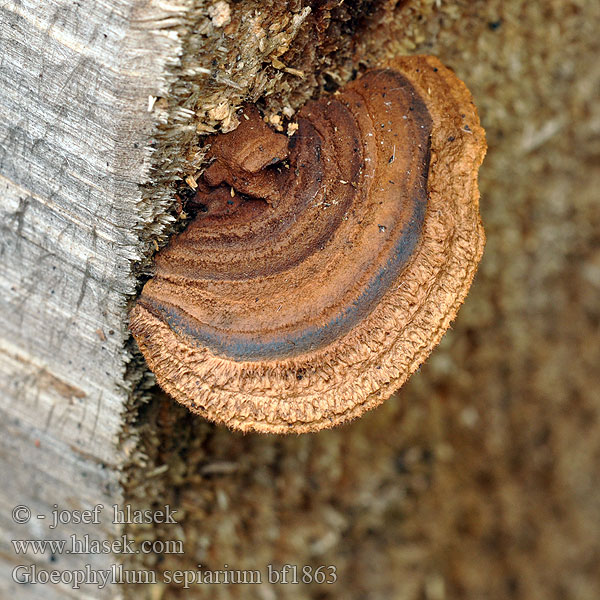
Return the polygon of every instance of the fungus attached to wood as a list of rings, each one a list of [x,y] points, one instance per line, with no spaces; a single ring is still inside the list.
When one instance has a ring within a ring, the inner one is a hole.
[[[438,343],[465,297],[483,251],[484,237],[478,210],[477,172],[486,151],[485,139],[472,99],[464,84],[434,57],[418,56],[398,59],[385,68],[372,70],[332,95],[307,103],[297,116],[298,131],[290,139],[269,129],[253,106],[247,108],[236,131],[212,137],[209,158],[213,161],[200,179],[194,203],[202,209],[188,227],[155,256],[156,276],[147,282],[131,314],[131,329],[161,387],[192,411],[236,429],[279,433],[315,431],[345,422],[380,404],[405,382]]]

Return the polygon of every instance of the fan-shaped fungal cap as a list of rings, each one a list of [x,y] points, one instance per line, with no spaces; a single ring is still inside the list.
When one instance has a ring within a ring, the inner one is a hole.
[[[414,372],[440,340],[467,293],[483,250],[484,236],[478,212],[477,171],[485,153],[485,139],[470,94],[463,83],[434,57],[421,56],[398,59],[388,67],[371,71],[333,95],[308,103],[298,114],[298,132],[289,140],[266,127],[255,109],[248,109],[237,131],[213,137],[210,156],[215,160],[203,175],[195,201],[206,209],[156,257],[156,276],[147,283],[131,314],[131,330],[162,387],[191,410],[236,429],[279,433],[312,431],[342,423],[381,403]]]

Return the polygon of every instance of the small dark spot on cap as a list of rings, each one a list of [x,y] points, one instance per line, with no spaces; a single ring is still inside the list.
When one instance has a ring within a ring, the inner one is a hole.
[[[449,142],[453,142],[455,139],[455,137],[454,136],[450,136],[447,138]]]
[[[502,19],[496,19],[498,20],[488,22],[488,27],[491,31],[495,31],[499,29],[502,24]]]

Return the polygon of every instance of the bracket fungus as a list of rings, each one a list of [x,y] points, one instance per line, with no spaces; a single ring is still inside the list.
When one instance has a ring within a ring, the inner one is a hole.
[[[236,131],[211,137],[210,165],[199,180],[195,203],[203,208],[188,227],[155,256],[155,276],[147,282],[130,315],[131,330],[160,385],[189,410],[235,429],[277,433],[317,431],[352,419],[383,402],[419,367],[440,340],[467,294],[485,243],[479,214],[477,172],[486,150],[484,133],[467,87],[433,56],[414,56],[394,60],[384,68],[371,70],[332,95],[307,103],[297,115],[298,130],[289,139],[266,126],[255,107],[248,107]]]

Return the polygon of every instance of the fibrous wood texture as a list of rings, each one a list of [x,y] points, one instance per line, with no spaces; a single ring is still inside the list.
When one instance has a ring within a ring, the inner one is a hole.
[[[160,229],[157,207],[145,204],[139,187],[148,176],[151,137],[156,117],[148,111],[148,98],[164,94],[168,85],[162,74],[167,63],[177,61],[178,41],[170,32],[172,16],[181,8],[177,3],[96,2],[74,3],[61,0],[3,2],[0,8],[0,309],[0,444],[2,489],[0,493],[0,597],[55,598],[114,595],[108,588],[73,591],[66,587],[16,585],[10,575],[14,565],[36,563],[42,568],[74,569],[84,565],[80,556],[40,554],[15,555],[10,539],[61,539],[75,533],[98,539],[114,536],[116,528],[107,517],[98,525],[49,530],[50,512],[55,504],[60,508],[83,510],[102,502],[107,507],[123,498],[119,482],[128,442],[119,445],[131,383],[126,378],[128,356],[124,349],[127,334],[123,321],[126,298],[137,287],[130,265],[141,257],[141,242],[148,233]],[[18,525],[10,517],[14,505],[27,505],[34,515],[28,524]],[[93,568],[107,568],[115,559],[98,553],[86,558]]]
[[[598,4],[584,0],[551,0],[527,4],[517,0],[366,2],[230,2],[231,20],[226,26],[203,2],[84,2],[13,0],[1,6],[0,129],[2,212],[1,258],[2,390],[1,595],[18,598],[92,597],[127,592],[10,586],[10,569],[16,560],[9,538],[48,537],[35,523],[18,528],[10,519],[11,507],[25,499],[40,513],[56,502],[76,507],[119,498],[117,467],[127,462],[126,499],[140,509],[170,503],[179,510],[177,528],[160,525],[131,528],[140,538],[185,539],[185,555],[127,556],[126,565],[156,569],[258,568],[270,563],[337,564],[338,584],[330,588],[295,586],[248,588],[213,585],[183,592],[175,584],[131,590],[131,597],[223,599],[279,595],[285,598],[507,599],[597,600],[599,594],[598,407],[598,250],[599,129]],[[166,241],[170,184],[201,171],[202,155],[193,145],[197,133],[231,129],[235,110],[242,101],[259,102],[269,116],[289,115],[317,90],[334,90],[357,70],[406,51],[436,54],[459,74],[474,94],[491,145],[482,175],[482,213],[489,239],[478,278],[453,330],[401,396],[346,428],[286,440],[233,433],[210,425],[158,393],[136,413],[121,413],[130,385],[124,382],[125,298],[136,286],[129,275],[132,260],[144,271],[155,243]],[[139,445],[112,446],[120,430],[128,440],[132,415]],[[67,568],[80,562],[61,555],[52,564],[47,555],[39,564]],[[161,167],[148,176],[151,163]]]
[[[389,51],[389,40],[402,44],[416,41],[418,51],[436,54],[463,78],[475,96],[490,147],[482,171],[482,215],[487,234],[486,252],[472,291],[449,335],[397,398],[345,428],[283,440],[236,434],[200,422],[165,397],[148,406],[143,416],[144,451],[167,470],[150,485],[137,473],[129,491],[144,504],[149,493],[176,499],[185,513],[181,535],[186,541],[186,558],[165,557],[158,568],[222,568],[224,562],[237,568],[259,568],[271,562],[318,565],[336,563],[342,578],[334,587],[281,586],[274,592],[285,598],[399,598],[409,600],[540,598],[596,600],[599,593],[600,513],[596,481],[599,468],[598,369],[600,346],[596,333],[599,320],[598,229],[598,140],[600,72],[598,68],[597,4],[578,0],[525,3],[518,1],[437,2],[433,15],[419,2],[402,2],[393,18],[402,30],[393,32],[390,17],[371,39],[371,56]],[[251,598],[256,589],[221,586],[194,588],[197,598]],[[163,598],[190,597],[173,584],[164,591]],[[167,539],[174,533],[165,526],[143,531]],[[413,31],[407,41],[401,31]]]

